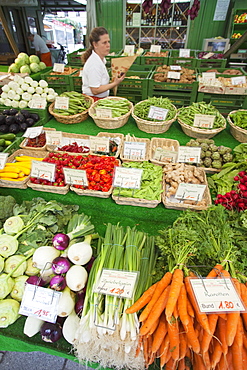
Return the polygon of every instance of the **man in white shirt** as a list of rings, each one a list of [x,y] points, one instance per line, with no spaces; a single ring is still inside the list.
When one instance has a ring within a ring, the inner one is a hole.
[[[37,55],[39,56],[40,60],[46,64],[46,66],[52,66],[51,54],[50,51],[45,42],[40,36],[36,34],[34,36],[33,34],[29,32],[27,35],[27,38],[32,42],[35,49]]]

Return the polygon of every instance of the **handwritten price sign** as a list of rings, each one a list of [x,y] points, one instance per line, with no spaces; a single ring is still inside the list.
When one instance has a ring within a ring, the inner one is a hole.
[[[56,167],[55,164],[38,161],[33,160],[32,162],[31,173],[31,177],[34,177],[39,178],[53,182],[55,181],[55,171]]]

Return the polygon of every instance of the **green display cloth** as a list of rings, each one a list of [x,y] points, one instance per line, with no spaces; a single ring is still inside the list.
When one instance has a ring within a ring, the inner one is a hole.
[[[137,229],[156,235],[160,229],[171,224],[179,215],[180,211],[165,208],[163,204],[159,204],[156,208],[147,208],[131,206],[121,206],[116,204],[111,198],[105,199],[87,196],[80,196],[71,191],[68,194],[64,195],[35,191],[29,188],[25,190],[5,188],[0,188],[0,194],[5,195],[10,194],[14,196],[18,202],[31,199],[35,197],[42,197],[48,201],[52,199],[68,204],[78,204],[81,211],[90,216],[96,230],[99,234],[103,235],[108,222],[114,224],[119,223],[124,226],[128,225],[132,227],[136,225]],[[1,350],[26,352],[24,351],[43,351],[47,353],[67,358],[73,358],[71,352],[71,347],[66,341],[61,340],[54,344],[46,343],[42,341],[39,334],[31,338],[29,338],[23,334],[23,327],[25,318],[21,317],[12,325],[5,329],[0,329],[0,346]],[[85,121],[78,124],[72,124],[68,125],[59,123],[55,119],[51,119],[45,126],[52,127],[65,132],[96,135],[99,132],[108,131],[98,128],[90,117]],[[177,139],[181,145],[185,145],[190,138],[184,134],[176,121],[165,134],[155,135],[158,137]],[[140,131],[137,127],[133,118],[130,118],[127,124],[121,128],[111,131],[125,134],[129,133],[137,137],[150,138],[156,136]],[[232,136],[228,126],[225,130],[218,134],[214,139],[217,145],[225,145],[233,148],[239,144]]]

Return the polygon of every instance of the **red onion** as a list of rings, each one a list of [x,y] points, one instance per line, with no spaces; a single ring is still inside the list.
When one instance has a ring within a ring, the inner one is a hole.
[[[68,235],[67,234],[59,233],[55,235],[52,240],[53,246],[58,250],[64,250],[68,247],[69,243],[70,240]]]
[[[61,326],[57,323],[53,323],[45,322],[42,326],[40,330],[41,336],[43,341],[53,343],[59,340],[62,336],[62,330]]]
[[[82,312],[84,304],[84,298],[81,298],[76,302],[75,307],[75,311],[78,316],[81,317]]]
[[[56,257],[52,262],[52,270],[57,274],[65,274],[69,269],[71,264],[70,263],[68,259],[64,257]]]
[[[26,283],[39,286],[43,286],[41,287],[45,286],[45,281],[39,276],[36,275],[28,277],[28,280],[27,278]]]
[[[66,286],[66,281],[64,277],[60,275],[57,275],[53,277],[52,278],[50,282],[50,287],[55,290],[60,291],[64,290]]]

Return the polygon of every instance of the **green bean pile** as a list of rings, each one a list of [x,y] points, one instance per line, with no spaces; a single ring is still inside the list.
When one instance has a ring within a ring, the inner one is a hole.
[[[138,117],[144,120],[156,122],[160,122],[160,121],[156,119],[152,119],[148,117],[150,106],[160,107],[161,108],[168,109],[168,112],[166,117],[166,121],[170,120],[175,117],[176,113],[176,109],[173,105],[169,98],[157,97],[152,97],[137,104],[134,108],[134,114]]]
[[[130,105],[128,100],[126,99],[114,100],[116,99],[110,99],[105,98],[107,99],[98,100],[96,108],[102,108],[111,109],[112,113],[112,117],[120,117],[126,114],[130,111]]]
[[[61,97],[68,97],[69,99],[69,105],[67,110],[61,109],[54,109],[53,112],[60,115],[66,116],[75,115],[83,112],[89,108],[91,104],[92,103],[88,100],[86,98],[83,94],[73,91],[69,92],[65,92],[59,95]]]
[[[192,103],[192,105],[186,107],[182,107],[179,111],[178,118],[185,124],[192,126],[194,125],[194,120],[195,114],[215,115],[215,118],[213,126],[211,129],[214,129],[220,128],[224,126],[225,124],[225,119],[215,107],[210,103],[208,104],[204,102],[198,102],[196,103]],[[211,128],[202,128],[205,129],[209,129]]]

